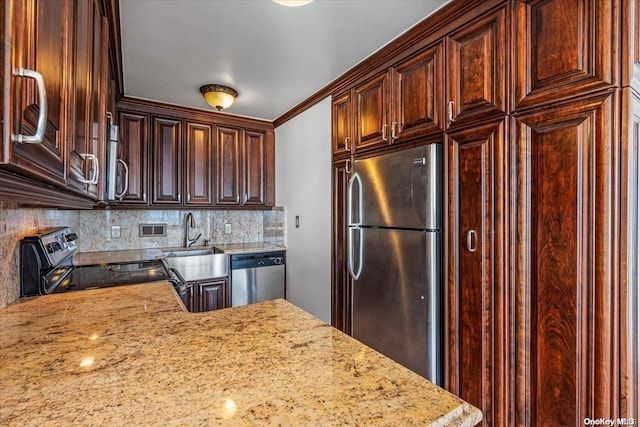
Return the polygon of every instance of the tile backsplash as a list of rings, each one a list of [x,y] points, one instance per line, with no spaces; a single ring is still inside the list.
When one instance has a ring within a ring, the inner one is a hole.
[[[83,211],[21,208],[10,204],[0,202],[0,255],[3,261],[0,265],[0,309],[19,298],[19,242],[24,236],[42,228],[61,226],[68,226],[79,235],[78,251],[85,252],[163,247],[178,247],[184,245],[184,220],[188,210],[115,210],[111,209]],[[267,242],[281,244],[285,242],[285,217],[284,207],[266,211],[231,211],[193,210],[196,226],[191,232],[191,238],[203,233],[196,245],[203,245],[207,239],[210,244],[223,243]],[[155,223],[166,224],[167,233],[166,237],[139,237],[139,227],[141,223]],[[120,238],[112,238],[111,226],[120,226]],[[225,233],[226,223],[230,228],[229,233]]]

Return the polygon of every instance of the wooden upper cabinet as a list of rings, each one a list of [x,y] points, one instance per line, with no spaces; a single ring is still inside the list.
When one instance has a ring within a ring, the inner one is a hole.
[[[515,315],[512,323],[515,337],[514,364],[516,424],[522,426],[583,425],[583,420],[596,414],[618,414],[617,341],[614,335],[618,325],[618,248],[617,244],[619,213],[619,164],[620,142],[616,135],[614,106],[619,102],[615,94],[600,94],[570,103],[537,111],[512,119],[514,140],[513,189],[515,211],[513,217],[514,250],[512,259]]]
[[[182,153],[182,121],[173,119],[166,118],[154,117],[152,126],[153,132],[153,192],[152,203],[157,204],[181,205],[183,196],[182,191],[183,176]]]
[[[4,58],[11,63],[6,69],[12,70],[21,68],[36,71],[42,75],[47,100],[39,98],[35,79],[15,75],[6,77],[11,79],[10,88],[11,103],[6,106],[5,116],[10,123],[10,134],[15,135],[21,134],[30,136],[35,134],[41,107],[46,100],[47,112],[43,142],[39,143],[21,143],[12,141],[12,137],[8,135],[3,139],[2,162],[10,168],[58,185],[65,185],[66,181],[65,159],[67,147],[65,143],[68,135],[72,71],[71,47],[72,33],[70,24],[73,9],[71,0],[25,0],[8,2],[1,6],[7,9],[11,47],[10,58]]]
[[[354,150],[366,148],[372,148],[389,144],[390,140],[390,100],[389,96],[390,88],[390,73],[386,72],[358,86],[354,90],[355,104],[355,143]]]
[[[332,152],[334,157],[347,156],[351,153],[354,141],[353,134],[353,124],[352,101],[351,92],[348,92],[332,100]]]
[[[216,126],[216,169],[217,175],[216,190],[216,204],[221,205],[239,205],[241,201],[240,199],[241,185],[241,131],[240,129],[220,126]]]
[[[247,130],[244,133],[243,144],[244,174],[244,184],[243,205],[265,205],[267,193],[266,184],[269,181],[267,176],[269,163],[268,158],[270,154],[266,139],[266,134],[263,132]]]
[[[216,204],[223,206],[273,206],[275,202],[275,175],[274,171],[275,161],[275,146],[272,132],[216,126],[216,163],[217,179]]]
[[[502,117],[507,112],[506,101],[506,65],[505,60],[506,38],[505,9],[501,8],[495,12],[472,21],[447,37],[447,64],[446,75],[447,81],[446,110],[448,127],[459,126],[473,121],[490,119],[492,117]]]
[[[104,40],[108,35],[106,18],[102,16],[98,0],[75,2],[74,80],[72,125],[68,166],[68,185],[97,199],[99,192],[99,186],[104,186],[106,121],[106,104],[107,100],[106,83],[108,72],[104,62],[108,60],[108,40]],[[101,168],[103,173],[99,173]]]
[[[391,124],[391,137],[394,143],[402,142],[415,137],[442,131],[444,129],[442,117],[443,111],[443,85],[444,50],[442,42],[401,63],[393,68],[392,73],[393,120]]]
[[[127,165],[128,169],[128,187],[122,198],[123,204],[148,204],[147,194],[149,149],[148,134],[147,128],[149,120],[147,115],[124,111],[119,111],[118,115],[119,135],[119,143],[118,158],[122,159]],[[122,182],[116,190],[120,195],[124,190],[124,186]]]
[[[212,126],[207,124],[188,122],[186,124],[186,196],[185,205],[211,205],[213,202],[213,187],[214,171],[213,167],[214,153],[212,135]]]
[[[619,61],[618,55],[614,55],[620,43],[620,33],[618,12],[616,2],[612,1],[570,0],[515,0],[513,54],[512,70],[514,78],[513,93],[515,110],[553,102],[615,84]],[[634,3],[625,1],[621,3]]]

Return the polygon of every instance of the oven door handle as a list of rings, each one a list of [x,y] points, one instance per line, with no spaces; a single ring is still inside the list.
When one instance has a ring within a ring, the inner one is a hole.
[[[46,277],[46,276],[41,277],[42,283],[42,288],[44,292],[44,294],[51,294],[56,287],[61,283],[70,275],[73,270],[74,266],[71,266],[64,269],[65,270],[64,272],[59,279],[54,282],[51,286],[47,287],[48,280],[47,282]]]

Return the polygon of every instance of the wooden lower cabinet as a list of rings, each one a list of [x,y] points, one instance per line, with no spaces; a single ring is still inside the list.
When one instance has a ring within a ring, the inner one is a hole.
[[[449,180],[448,210],[452,213],[445,239],[448,243],[447,269],[448,319],[448,389],[483,411],[483,426],[505,425],[508,403],[505,392],[508,349],[505,322],[507,314],[504,268],[504,243],[506,186],[505,179],[505,119],[447,135]]]
[[[618,227],[620,204],[619,144],[614,108],[618,101],[616,94],[609,92],[551,108],[545,108],[512,118],[513,169],[512,206],[512,297],[513,317],[509,323],[513,329],[513,377],[515,381],[515,426],[584,425],[584,418],[619,417],[618,378],[617,317],[620,311],[616,297],[618,290]]]
[[[207,279],[200,281],[187,282],[188,288],[187,292],[183,295],[182,299],[185,306],[189,312],[203,312],[230,307],[227,278],[218,279]]]

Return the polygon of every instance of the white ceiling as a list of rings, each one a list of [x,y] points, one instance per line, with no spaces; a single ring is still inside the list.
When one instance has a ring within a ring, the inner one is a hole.
[[[270,0],[120,0],[125,95],[140,98],[205,109],[209,108],[199,91],[201,85],[212,83],[226,84],[235,88],[240,93],[235,103],[224,112],[232,114],[264,119],[272,121],[317,91],[443,5],[449,0],[316,0],[303,7],[288,7],[279,5]]]

